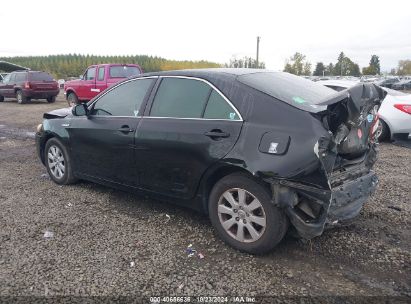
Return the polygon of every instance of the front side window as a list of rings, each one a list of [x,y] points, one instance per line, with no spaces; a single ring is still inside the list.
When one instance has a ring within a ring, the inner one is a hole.
[[[204,114],[204,118],[209,119],[223,119],[236,120],[240,120],[240,118],[236,112],[233,108],[217,91],[213,90],[209,98]]]
[[[151,78],[147,78],[127,82],[118,86],[105,94],[97,100],[91,112],[91,115],[108,116],[138,116],[140,108],[144,100],[155,79]]]
[[[98,72],[98,79],[99,81],[103,81],[104,79],[104,73],[105,75],[104,71],[105,73],[105,67],[99,67]]]
[[[212,87],[201,81],[192,79],[172,78],[164,78],[162,80],[152,105],[150,116],[157,117],[189,118],[201,118]]]
[[[8,83],[10,80],[11,74],[6,74],[8,75],[4,76],[3,82],[6,83]]]
[[[89,68],[86,73],[85,80],[94,80],[95,78],[96,68],[94,67],[90,68]]]

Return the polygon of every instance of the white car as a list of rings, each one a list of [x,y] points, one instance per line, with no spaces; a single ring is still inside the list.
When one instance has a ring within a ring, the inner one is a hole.
[[[380,122],[376,134],[380,141],[387,139],[391,140],[395,138],[400,139],[407,139],[411,133],[411,94],[409,94],[382,87],[387,93],[378,112]],[[358,81],[336,80],[326,80],[316,82],[321,84],[337,91],[341,91],[361,83]]]

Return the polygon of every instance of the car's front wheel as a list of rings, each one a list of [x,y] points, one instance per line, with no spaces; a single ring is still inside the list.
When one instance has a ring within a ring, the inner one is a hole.
[[[0,94],[0,102],[3,102],[4,100],[4,96],[1,96]]]
[[[78,98],[76,94],[72,92],[70,92],[67,96],[67,101],[70,107],[72,107],[78,104],[79,102]]]
[[[68,152],[65,146],[56,138],[52,138],[47,141],[45,148],[45,162],[47,170],[52,180],[58,184],[66,185],[68,184],[75,183],[76,179],[73,174],[71,160]]]
[[[288,220],[285,214],[271,202],[269,191],[262,185],[257,182],[251,177],[245,174],[239,173],[235,173],[222,178],[214,187],[211,192],[209,199],[209,213],[211,221],[218,235],[227,243],[238,250],[254,254],[263,254],[272,250],[283,238],[288,228]]]

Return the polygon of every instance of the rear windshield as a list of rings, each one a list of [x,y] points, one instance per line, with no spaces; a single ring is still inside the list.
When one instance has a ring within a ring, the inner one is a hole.
[[[298,108],[310,111],[316,111],[323,110],[324,106],[318,106],[316,105],[329,96],[334,95],[335,91],[322,85],[292,74],[281,72],[259,72],[255,73],[242,75],[238,77],[239,81],[249,86]]]
[[[141,72],[139,68],[134,66],[112,66],[109,71],[110,77],[111,78],[128,78],[128,77],[141,74]]]
[[[30,81],[53,81],[53,77],[49,74],[45,72],[30,72]]]

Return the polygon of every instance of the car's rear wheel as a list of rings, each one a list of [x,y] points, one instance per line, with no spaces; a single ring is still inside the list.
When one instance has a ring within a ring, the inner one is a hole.
[[[19,104],[23,104],[27,102],[28,101],[30,100],[22,94],[24,93],[20,90],[17,90],[16,93],[16,97],[17,101]]]
[[[50,103],[54,103],[56,100],[56,96],[51,96],[47,98],[47,102]]]
[[[3,102],[4,100],[4,96],[1,96],[0,94],[0,102]]]
[[[270,194],[265,187],[246,175],[241,173],[235,173],[222,178],[212,189],[209,200],[209,213],[211,221],[218,235],[227,243],[238,250],[254,254],[263,254],[272,250],[282,239],[287,231],[288,221],[283,211],[273,205],[270,198]]]
[[[72,107],[78,104],[79,103],[78,98],[76,94],[72,92],[70,92],[67,96],[67,101],[70,107]]]
[[[390,135],[390,131],[388,125],[381,119],[379,119],[379,124],[376,131],[376,138],[381,142],[385,140],[389,139]]]
[[[45,148],[45,162],[47,170],[52,180],[58,184],[66,185],[68,184],[75,183],[76,179],[73,174],[72,170],[72,166],[70,156],[67,150],[60,140],[56,138],[52,138],[47,141]]]

